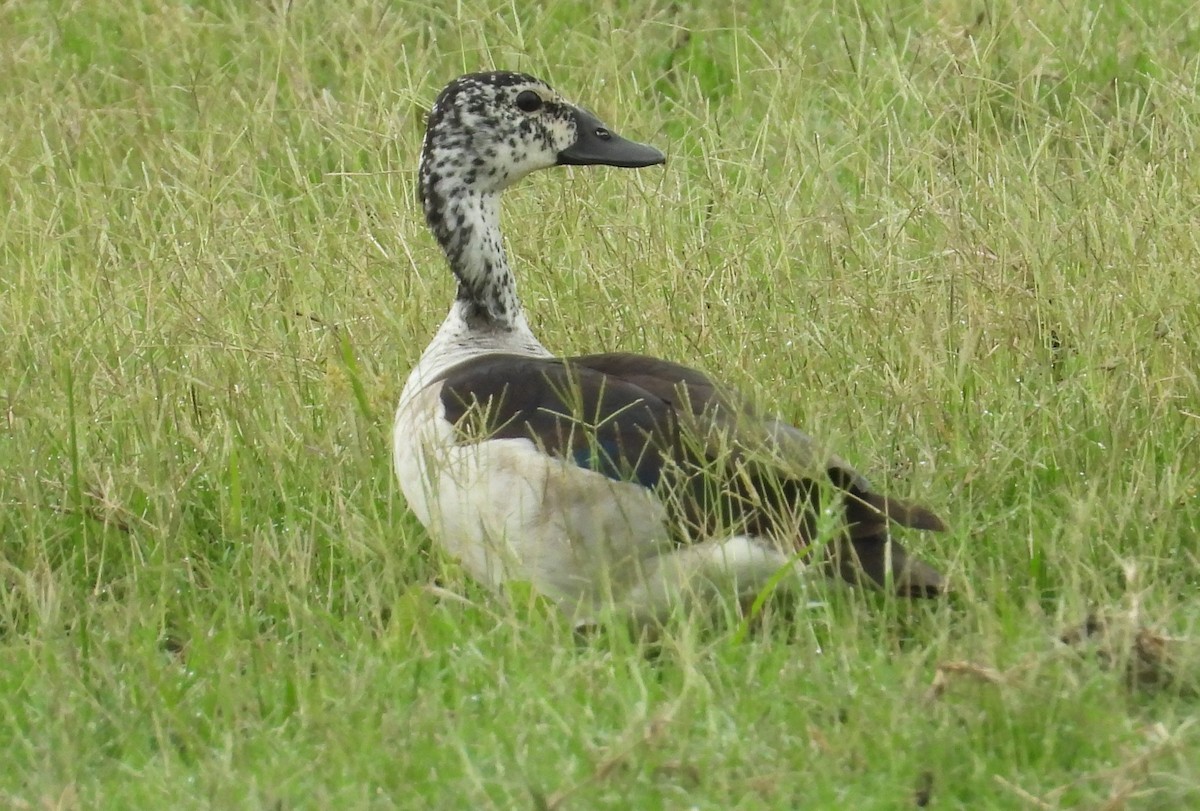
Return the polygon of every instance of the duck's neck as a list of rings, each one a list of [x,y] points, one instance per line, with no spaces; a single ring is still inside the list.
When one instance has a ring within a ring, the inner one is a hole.
[[[458,283],[456,310],[472,330],[528,332],[528,325],[516,291],[515,281],[504,250],[500,229],[500,192],[480,192],[449,177],[438,178],[435,174],[422,189],[423,202],[427,221],[446,256]]]

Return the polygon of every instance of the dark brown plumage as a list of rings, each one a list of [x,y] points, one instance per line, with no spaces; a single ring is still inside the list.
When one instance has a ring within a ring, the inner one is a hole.
[[[881,494],[839,457],[825,454],[810,436],[779,421],[763,418],[740,397],[726,391],[701,372],[667,361],[624,352],[557,359],[504,355],[483,356],[450,369],[441,379],[446,419],[458,425],[464,440],[528,438],[546,452],[619,480],[635,482],[654,490],[671,511],[677,545],[724,533],[772,537],[804,552],[816,541],[818,513],[831,497],[841,499],[846,528],[824,548],[824,558],[844,579],[858,584],[864,576],[881,587],[890,582],[902,596],[931,597],[945,590],[942,575],[890,538],[889,523],[926,531],[945,531],[945,523],[928,508]]]

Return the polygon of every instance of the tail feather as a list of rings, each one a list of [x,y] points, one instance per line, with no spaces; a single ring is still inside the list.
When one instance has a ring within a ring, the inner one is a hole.
[[[848,491],[850,496],[868,506],[877,514],[901,526],[918,530],[941,532],[948,530],[945,522],[931,510],[918,504],[868,491],[853,488]]]
[[[932,531],[945,531],[947,527],[940,517],[926,507],[897,498],[884,496],[873,489],[867,480],[845,465],[831,464],[825,471],[833,484],[847,493],[847,518],[850,525],[860,524],[872,528],[885,525],[889,521],[913,529]]]
[[[839,574],[849,582],[859,583],[865,574],[874,584],[886,587],[889,582],[899,595],[910,597],[937,597],[947,590],[943,576],[930,565],[910,554],[902,545],[890,538],[889,522],[912,529],[941,532],[947,529],[945,522],[927,507],[877,493],[860,477],[848,475],[844,468],[836,476],[832,468],[829,476],[847,493],[844,498],[847,524],[847,539],[835,546],[832,555]]]
[[[866,538],[853,538],[847,543],[840,544],[833,551],[834,561],[842,578],[854,584],[862,582],[864,575],[879,587],[888,587],[890,574],[891,585],[898,595],[908,597],[938,597],[946,591],[945,582],[941,574],[931,566],[918,558],[910,555],[902,545],[890,539],[884,533]]]

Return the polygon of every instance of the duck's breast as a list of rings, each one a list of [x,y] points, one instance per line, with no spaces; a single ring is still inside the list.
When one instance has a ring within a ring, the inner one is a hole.
[[[431,536],[476,578],[494,587],[511,580],[529,581],[538,591],[559,601],[570,612],[624,592],[636,581],[646,562],[670,548],[666,510],[650,490],[635,483],[618,481],[541,451],[530,438],[502,438],[467,441],[447,418],[439,381],[403,399],[395,421],[394,463],[405,499]]]

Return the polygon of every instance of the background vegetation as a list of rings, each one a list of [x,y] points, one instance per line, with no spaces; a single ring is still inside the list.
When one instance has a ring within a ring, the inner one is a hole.
[[[922,2],[635,2],[129,2],[31,0],[0,6],[0,409],[0,806],[17,809],[244,808],[1183,808],[1200,806],[1196,655],[1200,485],[1200,162],[1200,15],[1195,3]],[[752,634],[722,617],[674,622],[653,649],[615,631],[583,645],[531,594],[485,595],[435,552],[406,510],[389,470],[390,414],[405,376],[447,308],[453,288],[414,203],[414,170],[425,111],[441,85],[460,72],[496,66],[536,72],[631,136],[666,148],[665,169],[544,172],[507,197],[506,226],[532,320],[546,343],[565,352],[625,348],[690,361],[761,394],[788,417],[830,437],[859,467],[938,508],[955,529],[919,547],[955,580],[954,600],[918,607],[816,583],[817,607],[771,605]]]

